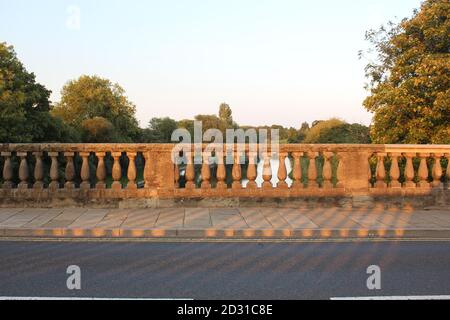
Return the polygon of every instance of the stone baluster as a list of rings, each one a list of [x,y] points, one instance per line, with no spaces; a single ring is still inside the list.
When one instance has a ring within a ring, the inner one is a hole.
[[[48,156],[52,159],[51,160],[50,174],[49,174],[51,181],[49,185],[49,189],[54,191],[55,190],[59,189],[59,180],[58,182],[59,176],[58,161],[58,157],[59,153],[57,152],[48,152]]]
[[[445,156],[447,160],[446,177],[446,181],[447,189],[450,189],[450,153],[446,153]]]
[[[97,167],[96,170],[96,174],[97,182],[95,188],[98,189],[106,189],[106,185],[105,181],[106,177],[106,169],[104,159],[106,155],[106,152],[96,152],[95,154],[98,159]]]
[[[257,152],[248,150],[248,154],[249,162],[247,170],[247,176],[248,182],[246,186],[246,188],[251,189],[256,189],[257,187],[256,181],[257,175],[256,160],[257,162]]]
[[[433,180],[431,185],[435,188],[442,188],[443,186],[441,179],[443,172],[442,167],[440,161],[443,154],[435,153],[433,155],[434,163],[432,171]]]
[[[428,177],[428,172],[427,159],[430,155],[427,153],[419,153],[418,155],[420,159],[420,163],[418,172],[418,176],[419,180],[418,185],[421,188],[429,188],[431,184],[427,181]]]
[[[390,182],[390,188],[401,188],[401,184],[399,181],[400,175],[400,171],[398,162],[398,158],[402,155],[398,153],[389,153],[389,155],[391,159],[391,165],[389,173],[391,181]]]
[[[3,177],[4,181],[2,185],[3,190],[4,189],[11,189],[13,185],[12,181],[13,177],[13,173],[11,161],[11,152],[1,152],[1,156],[5,158],[4,162],[3,173]]]
[[[303,188],[302,177],[301,159],[304,153],[300,152],[293,152],[292,155],[294,159],[293,170],[293,179],[294,179],[292,187],[295,188]]]
[[[188,189],[195,189],[195,181],[194,183],[195,177],[195,170],[193,160],[193,155],[191,151],[188,151],[186,155],[187,162],[186,167],[185,175],[186,183],[185,188]]]
[[[376,155],[377,160],[376,173],[376,180],[375,187],[378,188],[382,189],[387,187],[387,185],[385,181],[386,177],[386,171],[385,167],[384,160],[387,155],[386,153],[382,153],[378,152]]]
[[[69,189],[74,189],[75,185],[73,181],[75,177],[75,168],[73,159],[76,153],[72,152],[64,152],[64,157],[66,158],[65,177],[65,181],[64,188]]]
[[[19,172],[19,176],[20,182],[18,186],[19,189],[27,189],[28,187],[29,170],[27,162],[27,152],[18,152],[17,155],[20,159]]]
[[[273,187],[272,183],[271,182],[272,177],[271,158],[271,154],[267,152],[264,152],[263,157],[264,161],[263,166],[263,174],[262,172],[263,181],[262,188],[267,189],[272,189]]]
[[[89,182],[90,177],[89,158],[90,153],[88,152],[80,152],[79,154],[82,159],[82,165],[80,173],[80,176],[82,181],[80,185],[80,188],[84,190],[89,189],[90,189],[90,180]]]
[[[211,152],[209,151],[203,151],[202,157],[203,163],[202,161],[201,176],[202,181],[201,186],[202,189],[210,189],[211,187],[210,178],[211,180],[210,163],[210,158]]]
[[[323,152],[324,162],[322,173],[323,179],[323,188],[328,189],[329,189],[333,188],[333,184],[331,180],[332,179],[332,175],[331,158],[335,155],[331,152]]]
[[[174,186],[177,190],[179,188],[180,172],[178,162],[178,157],[175,157],[174,160],[175,160],[174,167]]]
[[[344,182],[344,174],[345,170],[343,160],[343,155],[338,153],[336,156],[338,161],[336,172],[336,180],[337,178],[336,188],[340,188],[341,189],[345,187]],[[370,165],[369,168],[370,170]]]
[[[416,188],[416,183],[414,182],[415,172],[414,173],[413,159],[416,155],[412,153],[404,153],[403,155],[405,156],[406,160],[406,164],[404,174],[405,178],[404,187],[407,188]]]
[[[217,188],[220,189],[226,189],[227,187],[225,180],[226,182],[226,169],[224,163],[224,156],[223,151],[217,151],[218,163],[217,171],[216,175],[217,181]]]
[[[33,186],[34,189],[42,190],[44,187],[43,179],[44,177],[44,173],[42,159],[42,152],[34,152],[33,154],[35,157],[36,161],[34,171],[34,176],[35,182]]]
[[[318,156],[318,152],[307,152],[307,157],[309,158],[308,175],[308,188],[318,188],[317,177],[318,177],[316,163],[316,157]]]
[[[372,180],[373,176],[372,169],[370,165],[370,160],[372,159],[373,155],[374,154],[370,154],[368,161],[369,163],[368,169],[369,169],[367,172],[367,178],[369,181],[369,188],[372,188],[373,186]]]
[[[122,187],[121,180],[120,182],[122,175],[122,171],[120,162],[120,158],[122,154],[121,152],[112,152],[111,155],[113,157],[112,176],[113,182],[111,188],[115,190],[120,190]]]
[[[137,174],[136,165],[135,161],[137,154],[136,152],[127,152],[127,154],[129,161],[127,173],[127,174],[128,181],[126,189],[137,189],[136,178],[137,178]]]
[[[152,174],[152,162],[151,153],[147,151],[148,152],[143,153],[143,154],[145,161],[143,177],[144,177],[144,188],[150,188],[151,184]]]
[[[235,151],[234,154],[232,170],[232,179],[233,177],[232,188],[235,189],[241,189],[242,187],[241,180],[242,176],[240,160],[240,153],[237,151]]]
[[[286,159],[288,154],[285,152],[280,152],[279,155],[279,166],[278,170],[277,175],[279,181],[277,184],[277,188],[284,189],[288,188],[288,186],[285,180],[287,179],[287,171],[286,167],[285,162]]]

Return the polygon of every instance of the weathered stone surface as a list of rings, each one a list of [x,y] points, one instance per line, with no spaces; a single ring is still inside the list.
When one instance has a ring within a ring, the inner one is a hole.
[[[236,145],[230,156],[235,159],[235,164],[227,171],[223,162],[225,150],[218,150],[219,161],[215,170],[210,167],[210,151],[203,153],[204,164],[196,169],[193,163],[193,154],[187,154],[188,164],[184,169],[176,168],[172,160],[173,144],[0,144],[0,155],[3,159],[3,182],[0,189],[0,206],[62,207],[121,208],[197,206],[204,207],[275,206],[280,208],[323,207],[405,207],[419,208],[430,205],[449,206],[449,168],[442,168],[440,161],[444,158],[449,158],[450,146],[446,145],[279,145],[279,154],[268,150],[263,155],[262,188],[255,185],[255,153],[246,146],[239,152]],[[375,174],[376,182],[374,188],[369,184],[369,155],[374,155],[377,160]],[[248,188],[242,188],[245,165],[238,164],[238,160],[245,152],[251,163],[247,168]],[[405,182],[401,185],[399,179],[401,174],[398,160],[402,157],[406,159]],[[138,181],[138,159],[145,159],[143,178],[145,183]],[[50,172],[43,172],[42,160],[46,155],[51,158]],[[270,158],[282,160],[277,171],[273,173]],[[106,171],[105,158],[114,159],[110,173]],[[287,173],[284,161],[288,157],[294,170]],[[95,175],[90,171],[91,159],[97,158]],[[412,164],[412,159],[420,159],[420,165],[416,173]],[[302,174],[301,159],[308,160],[309,165]],[[75,167],[73,157],[82,157],[81,166]],[[339,160],[337,168],[332,168],[330,160],[335,157]],[[30,173],[30,156],[35,158],[34,170]],[[290,188],[285,182],[288,176],[293,178],[294,182]],[[387,171],[384,163],[390,158],[392,164]],[[12,179],[19,176],[20,183],[14,186]],[[323,167],[316,161],[319,156],[323,156]],[[179,183],[184,178],[187,187],[179,187]],[[272,177],[279,178],[278,184],[272,184]],[[127,167],[122,163],[127,157],[129,162]],[[65,158],[65,167],[61,168],[61,160]],[[12,166],[12,159],[19,162]],[[184,171],[183,177],[178,170]]]

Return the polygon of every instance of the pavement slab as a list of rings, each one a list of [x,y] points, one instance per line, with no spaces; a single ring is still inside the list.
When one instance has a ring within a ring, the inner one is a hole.
[[[24,210],[22,209],[24,208],[0,208],[0,223],[8,219],[12,216]]]
[[[51,209],[25,209],[13,215],[7,219],[0,223],[0,229],[1,227],[12,228],[17,227],[21,227],[33,220],[35,218],[43,214],[45,214]]]
[[[356,238],[360,239],[383,238],[450,238],[450,210],[432,210],[412,211],[369,209],[354,209],[323,208],[303,209],[246,207],[238,208],[177,208],[117,209],[58,208],[50,209],[41,208],[35,209],[30,208],[0,209],[0,237],[63,238],[155,238],[207,239],[312,239]]]
[[[127,214],[126,218],[123,222],[121,226],[123,228],[152,228],[154,227],[159,214],[159,209],[154,209],[148,208],[150,209],[141,209],[133,210]]]
[[[186,208],[185,210],[184,227],[187,228],[208,228],[212,227],[211,219],[209,209],[205,208],[198,208],[200,209],[192,208]]]
[[[108,209],[89,209],[77,218],[73,223],[69,225],[69,228],[87,228],[95,226],[105,217],[108,212]]]
[[[183,227],[184,224],[185,210],[184,208],[168,208],[166,209],[160,209],[159,216],[158,214],[158,218],[156,221],[155,227],[159,228],[164,227],[169,227],[176,228]]]

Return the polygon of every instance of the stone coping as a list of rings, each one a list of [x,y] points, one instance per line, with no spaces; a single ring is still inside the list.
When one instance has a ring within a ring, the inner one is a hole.
[[[73,144],[59,143],[43,143],[35,144],[32,143],[28,144],[0,144],[0,152],[37,152],[41,151],[60,152],[109,152],[120,151],[124,152],[128,151],[145,152],[169,152],[174,148],[175,144],[147,144],[125,143],[92,144],[88,143]],[[416,153],[420,152],[450,154],[450,145],[407,145],[373,144],[280,144],[278,149],[282,152],[309,151],[356,152],[360,151],[404,153],[409,152]],[[249,144],[244,145],[245,150],[249,150]],[[234,144],[236,150],[240,145]],[[209,144],[203,144],[202,148],[204,148]],[[270,144],[266,147],[271,150]],[[226,145],[224,144],[224,150]]]

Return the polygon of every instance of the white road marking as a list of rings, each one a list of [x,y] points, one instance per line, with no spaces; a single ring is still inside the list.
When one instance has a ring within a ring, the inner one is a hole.
[[[165,301],[163,300],[195,300],[191,298],[107,298],[85,297],[24,297],[4,296],[0,296],[0,300],[2,301],[9,300],[57,300],[61,301],[78,300],[116,300],[123,301],[140,300],[144,301],[151,300]]]
[[[450,300],[450,295],[425,295],[423,296],[382,296],[360,297],[331,297],[330,300]]]

